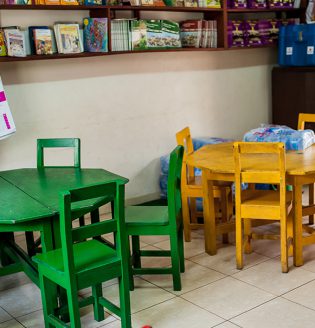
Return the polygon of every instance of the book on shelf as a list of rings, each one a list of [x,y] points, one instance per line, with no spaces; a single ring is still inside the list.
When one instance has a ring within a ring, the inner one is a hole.
[[[132,45],[131,26],[132,22],[136,19],[115,19],[111,20],[111,43],[112,51],[128,51],[132,50]]]
[[[84,30],[84,47],[86,51],[91,52],[108,52],[108,23],[107,18],[86,18],[83,20]]]
[[[7,56],[7,48],[5,42],[5,38],[4,31],[0,29],[0,54],[1,58],[3,56]]]
[[[99,0],[84,0],[84,5],[97,5],[95,6],[99,5],[103,5],[104,4],[105,6],[106,2],[107,1]]]
[[[159,20],[146,20],[147,38],[147,48],[150,49],[156,49],[160,48],[164,46],[163,36],[162,29],[162,22]]]
[[[162,32],[162,36],[164,47],[169,48],[180,48],[181,46],[180,32],[179,23],[167,20],[162,20],[161,23]]]
[[[60,4],[63,5],[79,5],[79,1],[75,0],[60,0]]]
[[[132,46],[132,50],[143,50],[147,49],[147,33],[146,24],[145,20],[133,20],[135,21],[131,21],[131,32]]]
[[[182,46],[188,48],[217,48],[217,22],[214,20],[187,20],[180,23],[180,34],[181,38]]]
[[[7,5],[32,5],[32,1],[30,0],[2,0],[1,2],[0,0],[0,4]]]
[[[44,4],[47,5],[59,5],[61,4],[60,1],[61,0],[44,0]],[[39,0],[41,1],[43,0]]]
[[[6,46],[7,46],[7,50],[8,56],[20,57],[24,57],[27,55],[26,50],[25,36],[24,32],[18,29],[9,29],[5,28],[4,30]]]
[[[75,23],[58,23],[54,25],[54,29],[58,51],[58,52],[62,54],[68,54],[79,53],[83,52],[83,44],[79,26],[79,24]]]
[[[47,29],[50,27],[46,26],[29,26],[28,28],[29,40],[30,44],[31,54],[36,54],[35,44],[34,37],[34,30],[37,29]]]
[[[184,0],[184,6],[187,7],[198,7],[198,0]]]
[[[38,55],[49,55],[53,54],[53,38],[52,31],[49,29],[34,29],[33,31],[34,37],[33,35],[35,47],[35,53]]]

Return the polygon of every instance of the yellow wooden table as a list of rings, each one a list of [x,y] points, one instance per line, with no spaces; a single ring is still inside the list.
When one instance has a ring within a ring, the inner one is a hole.
[[[202,169],[202,179],[204,194],[203,202],[204,210],[205,236],[205,246],[206,252],[212,255],[216,254],[216,229],[220,229],[220,233],[227,231],[231,231],[231,224],[226,224],[216,227],[214,210],[212,189],[213,181],[234,181],[234,170],[233,143],[224,143],[215,145],[206,145],[187,157],[187,164]],[[308,235],[303,235],[302,214],[302,185],[315,183],[315,144],[303,151],[286,151],[286,163],[287,183],[293,186],[294,223],[293,227],[294,243],[294,265],[299,266],[303,265],[303,246],[315,243],[315,231],[309,227],[304,227]],[[246,169],[254,169],[258,162],[265,162],[265,169],[273,169],[273,159],[272,155],[257,154],[246,157]],[[309,215],[314,214],[315,210],[314,206],[303,207],[303,215]]]

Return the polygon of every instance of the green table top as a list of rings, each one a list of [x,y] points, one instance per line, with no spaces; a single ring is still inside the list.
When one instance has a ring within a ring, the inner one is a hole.
[[[14,224],[31,220],[44,218],[53,216],[54,212],[31,197],[7,181],[0,177],[0,224]]]
[[[60,168],[46,168],[42,169],[20,169],[0,172],[0,177],[2,184],[0,184],[0,224],[9,223],[13,224],[53,215],[59,212],[59,208],[58,199],[60,191],[86,186],[97,183],[112,182],[114,181],[120,184],[126,184],[129,180],[123,177],[101,169]]]

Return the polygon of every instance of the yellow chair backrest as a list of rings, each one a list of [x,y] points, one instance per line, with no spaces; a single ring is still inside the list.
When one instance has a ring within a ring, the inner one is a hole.
[[[251,183],[274,184],[279,185],[278,190],[280,193],[280,207],[285,206],[286,202],[285,163],[285,151],[283,143],[259,142],[234,142],[234,149],[235,173],[235,195],[241,204],[241,183]],[[274,166],[270,169],[266,169],[266,159],[274,161]],[[270,154],[276,155],[271,160]],[[263,154],[268,154],[268,156],[263,156]],[[247,166],[250,161],[251,165]]]
[[[315,114],[305,113],[299,113],[298,124],[298,130],[304,130],[305,128],[305,123],[315,123]]]
[[[194,152],[193,144],[191,135],[189,127],[185,127],[185,128],[178,132],[176,135],[177,144],[183,146],[184,148],[184,152],[182,170],[182,183],[187,181],[187,179],[194,177],[194,168],[190,166],[187,166],[186,161],[187,156],[192,153]]]

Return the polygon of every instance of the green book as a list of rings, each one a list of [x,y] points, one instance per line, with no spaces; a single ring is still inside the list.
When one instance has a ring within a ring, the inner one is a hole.
[[[144,20],[138,20],[136,21],[132,21],[131,24],[132,47],[132,50],[144,50],[148,48],[147,36],[147,32],[146,21]]]
[[[148,20],[146,21],[147,31],[147,47],[150,49],[154,49],[163,48],[164,46],[163,38],[161,21],[159,20]]]
[[[162,20],[161,22],[163,38],[164,46],[167,48],[181,48],[180,31],[179,24],[176,22],[166,20]]]

